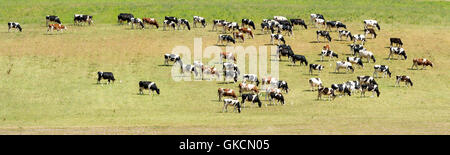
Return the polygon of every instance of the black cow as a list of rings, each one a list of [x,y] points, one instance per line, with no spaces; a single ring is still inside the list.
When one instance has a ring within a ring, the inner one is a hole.
[[[222,34],[218,36],[218,40],[217,43],[218,45],[220,41],[223,46],[223,42],[226,41],[228,44],[228,42],[232,42],[234,45],[236,41],[235,42],[235,38],[234,40],[233,37],[229,35],[222,35]]]
[[[48,23],[50,22],[54,22],[60,24],[61,24],[60,18],[58,16],[52,15],[47,15],[46,18],[46,25],[50,24]]]
[[[102,79],[108,80],[108,83],[109,85],[111,80],[114,84],[115,79],[113,73],[111,72],[105,72],[99,71],[98,73],[98,77],[97,84],[100,83],[101,78]]]
[[[295,24],[296,25],[300,25],[304,26],[305,29],[307,29],[307,26],[304,20],[302,19],[290,19],[290,21],[293,28]]]
[[[149,91],[149,94],[150,96],[152,92],[155,91],[157,91],[155,92],[159,95],[160,93],[160,89],[158,88],[154,82],[148,81],[140,81],[139,84],[139,94],[143,94],[143,90],[146,89],[150,90]]]
[[[8,31],[9,33],[11,28],[18,29],[21,33],[22,31],[22,29],[19,23],[15,22],[8,22]]]
[[[247,25],[251,27],[255,30],[256,30],[255,25],[253,21],[249,19],[242,19],[242,26],[243,28],[246,24]]]
[[[281,80],[279,81],[278,82],[278,86],[277,87],[282,90],[284,90],[287,94],[289,90],[288,83],[285,81]]]
[[[390,46],[393,46],[393,44],[397,44],[397,47],[399,44],[399,47],[402,47],[403,44],[400,38],[390,38]]]
[[[242,104],[244,104],[246,100],[247,101],[254,103],[258,103],[258,106],[261,107],[262,103],[259,98],[258,95],[259,94],[242,94],[242,102],[241,100]]]
[[[305,56],[301,55],[298,55],[294,54],[291,58],[291,60],[294,64],[295,66],[296,61],[300,61],[300,66],[303,62],[305,65],[308,65],[308,63]]]
[[[92,25],[90,24],[94,22],[92,20],[93,16],[86,15],[76,14],[75,14],[74,17],[74,25],[81,24],[82,22],[87,23],[90,25]]]
[[[130,23],[132,18],[134,18],[134,16],[132,14],[128,13],[120,13],[118,16],[118,23],[121,24],[123,24],[121,23],[125,21],[129,24]]]
[[[346,25],[339,21],[329,21],[327,22],[326,23],[326,28],[330,30],[331,32],[331,28],[336,28],[338,31],[340,27],[342,27],[346,29],[347,29]]]
[[[292,56],[294,55],[293,51],[290,46],[291,45],[282,44],[284,45],[279,45],[278,48],[277,53],[280,60],[281,60],[281,56],[288,56],[288,59]]]

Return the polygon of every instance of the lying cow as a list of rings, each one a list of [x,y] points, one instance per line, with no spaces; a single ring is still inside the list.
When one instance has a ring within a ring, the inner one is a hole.
[[[160,90],[156,85],[154,82],[148,81],[140,81],[139,84],[139,94],[143,95],[141,94],[143,94],[143,90],[149,90],[149,94],[150,96],[152,92],[155,91],[157,91],[155,92],[159,95],[160,94]]]
[[[110,84],[111,80],[114,84],[115,79],[113,73],[111,72],[105,72],[99,71],[98,74],[97,84],[99,84],[102,79],[108,80],[108,83],[106,84]]]

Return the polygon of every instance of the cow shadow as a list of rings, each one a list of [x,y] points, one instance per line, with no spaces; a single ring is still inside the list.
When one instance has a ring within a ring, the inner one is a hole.
[[[173,65],[167,64],[163,64],[161,65],[161,64],[157,66],[164,67],[170,67],[175,65],[171,64]]]
[[[234,82],[232,81],[225,81],[221,82],[216,83],[220,85],[230,84],[234,84]],[[236,83],[237,83],[237,82],[236,81]]]
[[[328,42],[316,41],[311,41],[308,43],[326,43]]]
[[[277,46],[277,44],[266,43],[266,44],[263,45],[270,46]]]
[[[329,72],[329,74],[347,74],[347,72]]]
[[[319,76],[321,74],[317,73],[315,74],[313,73],[314,74],[305,73],[302,75],[309,76]]]

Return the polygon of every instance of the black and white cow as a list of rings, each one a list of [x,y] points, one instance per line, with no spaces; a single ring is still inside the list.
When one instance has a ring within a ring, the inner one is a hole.
[[[371,62],[370,61],[371,58],[375,64],[376,60],[374,55],[371,51],[367,51],[364,47],[363,49],[358,51],[360,52],[358,53],[361,59],[362,58],[367,58],[367,62]]]
[[[336,63],[336,67],[335,72],[339,72],[340,67],[341,68],[345,68],[347,72],[348,71],[351,70],[353,74],[354,70],[353,66],[352,68],[352,63],[345,61],[337,61]]]
[[[163,30],[166,30],[166,27],[169,27],[169,30],[171,26],[174,30],[176,29],[176,25],[177,25],[174,21],[164,20],[163,23]]]
[[[235,39],[232,39],[234,38],[230,35],[220,34],[218,37],[217,45],[219,45],[219,41],[223,46],[224,44],[223,45],[224,40],[227,44],[230,42],[232,42],[234,44],[236,43]]]
[[[258,96],[260,95],[257,94],[244,94],[240,95],[242,96],[242,100],[241,101],[243,106],[246,100],[247,101],[254,103],[252,104],[257,103],[258,103],[258,107],[261,107],[262,106],[262,102],[260,100]]]
[[[212,30],[216,29],[217,32],[218,28],[219,27],[224,27],[230,22],[228,22],[225,20],[213,20],[213,25]]]
[[[332,58],[334,61],[334,57],[338,58],[338,54],[333,51],[329,50],[323,49],[321,53],[321,61],[323,61],[323,57],[329,57],[329,62]]]
[[[261,22],[261,32],[264,34],[268,33],[266,32],[270,30],[272,34],[273,34],[275,30],[274,31],[274,26],[267,22],[263,22],[262,24]]]
[[[354,41],[353,43],[354,45],[357,41],[361,41],[361,45],[364,45],[364,43],[366,40],[366,39],[365,35],[361,34],[355,34],[357,35],[353,35],[352,39],[353,37],[352,41]]]
[[[233,79],[234,84],[235,83],[237,82],[239,73],[237,71],[233,70],[224,70],[223,73],[224,77],[224,81],[226,81],[228,79]]]
[[[171,21],[175,22],[179,27],[178,23],[179,25],[179,21],[178,18],[171,16],[165,16],[165,20]]]
[[[390,46],[394,46],[392,45],[395,44],[399,47],[402,47],[403,44],[400,38],[390,38]]]
[[[403,57],[405,61],[407,58],[407,57],[406,53],[404,49],[400,47],[396,47],[392,46],[390,48],[390,53],[388,57],[388,60],[390,60],[391,56],[394,57],[393,55],[398,55]]]
[[[338,31],[339,35],[339,39],[342,40],[342,36],[345,36],[346,38],[347,41],[350,37],[350,40],[353,40],[353,36],[350,31],[346,30],[340,30]]]
[[[108,80],[108,84],[110,84],[111,80],[114,84],[115,79],[113,73],[111,72],[105,72],[99,71],[98,74],[97,84],[99,84],[102,79]]]
[[[351,51],[353,56],[356,56],[354,55],[359,54],[359,51],[364,49],[364,46],[360,44],[351,44],[347,46],[351,47],[350,48],[350,52]]]
[[[405,82],[406,87],[408,87],[408,85],[409,83],[412,88],[413,84],[409,76],[403,75],[399,76],[401,75],[397,75],[396,77],[397,81],[396,79],[396,84],[393,86],[397,87],[395,86],[399,85],[400,82]]]
[[[377,84],[362,84],[360,89],[361,91],[361,96],[365,96],[365,93],[366,91],[373,92],[373,95],[370,97],[373,97],[375,93],[377,93],[377,97],[381,96],[380,95],[380,93],[379,88]]]
[[[323,65],[317,64],[310,64],[309,66],[309,70],[310,76],[312,74],[313,70],[318,70],[320,74],[320,72],[325,68]]]
[[[333,91],[335,92],[339,92],[341,95],[344,94],[344,97],[346,93],[347,95],[351,96],[351,91],[349,87],[344,83],[345,84],[333,84],[331,85],[331,89],[335,90]]]
[[[278,89],[284,90],[287,94],[289,91],[288,83],[286,81],[280,80],[278,82],[277,80],[277,85]]]
[[[236,22],[231,22],[227,24],[224,28],[224,32],[226,32],[225,29],[229,31],[232,30],[234,33],[235,30],[239,30],[239,24]]]
[[[321,100],[322,99],[322,95],[328,95],[329,97],[330,102],[333,99],[334,100],[336,96],[335,93],[334,89],[333,89],[326,87],[320,87],[318,90],[318,100]]]
[[[361,84],[377,84],[377,83],[372,76],[357,76],[357,81]]]
[[[257,87],[258,86],[259,86],[260,81],[258,79],[257,75],[253,74],[244,74],[243,77],[243,82],[246,83],[248,81],[252,83],[255,83]]]
[[[135,18],[134,17],[132,14],[128,13],[120,13],[118,16],[118,23],[121,24],[124,22],[128,23],[128,25],[131,21],[131,18]]]
[[[60,18],[58,16],[52,15],[47,15],[46,18],[46,25],[50,24],[48,23],[50,22],[54,22],[60,24],[61,24]]]
[[[374,77],[378,77],[378,73],[382,73],[382,74],[383,79],[385,75],[389,75],[387,76],[391,77],[391,73],[388,66],[384,65],[374,65],[374,74],[373,72],[374,76],[373,74]]]
[[[323,19],[315,19],[315,27],[318,27],[320,29],[322,27],[326,28],[326,21]],[[320,26],[321,25],[323,26]]]
[[[351,63],[353,64],[357,64],[361,67],[363,68],[364,66],[361,58],[353,57],[347,57],[346,60]]]
[[[132,29],[134,29],[134,24],[139,24],[141,27],[141,29],[144,29],[144,24],[142,20],[143,19],[137,18],[131,18]]]
[[[294,35],[293,32],[293,27],[289,24],[290,25],[286,24],[281,24],[279,25],[278,26],[278,33],[281,33],[281,31],[285,31],[286,32],[288,36],[293,35]]]
[[[320,19],[325,20],[324,16],[321,14],[310,14],[311,24],[314,24],[316,20],[316,19]]]
[[[199,72],[198,71],[196,67],[194,66],[196,65],[186,64],[181,64],[180,66],[180,70],[183,75],[185,72],[194,73],[194,74],[197,78]]]
[[[298,55],[294,54],[293,56],[292,54],[291,60],[294,65],[295,65],[298,60],[300,63],[301,66],[304,62],[305,66],[309,65],[308,64],[306,57],[302,55]]]
[[[322,82],[320,78],[310,78],[309,81],[309,83],[311,87],[311,91],[314,91],[316,86],[317,88],[318,86],[318,90],[323,87],[323,86]]]
[[[337,30],[338,31],[340,27],[347,29],[346,25],[339,21],[327,21],[326,24],[326,29],[330,30],[331,32],[331,28],[336,28]]]
[[[316,30],[317,38],[317,42],[321,42],[319,41],[319,37],[323,37],[324,39],[328,39],[329,42],[331,42],[331,38],[329,32],[327,31],[318,30],[317,32]]]
[[[304,20],[302,19],[290,19],[290,21],[293,28],[295,24],[296,25],[302,25],[306,30],[307,28],[307,26]]]
[[[375,20],[365,20],[363,21],[364,25],[364,29],[367,29],[370,25],[372,27],[376,26],[379,31],[380,29],[380,27],[377,21]]]
[[[22,28],[19,23],[15,22],[8,22],[8,32],[10,32],[10,29],[15,28],[13,29],[17,29],[21,32],[22,32]]]
[[[255,23],[250,19],[242,19],[242,27],[246,26],[246,25],[254,29],[255,31],[256,27],[255,29]]]
[[[271,38],[270,42],[273,46],[274,42],[274,40],[277,40],[278,41],[278,45],[280,45],[280,41],[284,43],[282,44],[287,44],[284,42],[286,42],[283,36],[284,35],[278,34],[271,34]]]
[[[189,31],[191,29],[189,23],[189,21],[185,19],[180,19],[178,20],[179,26],[178,30],[179,28],[180,30],[180,24],[183,28],[184,31],[185,27],[187,27]]]
[[[149,90],[149,94],[150,96],[152,92],[154,92],[155,90],[158,95],[160,94],[160,90],[156,85],[154,82],[148,81],[140,81],[139,84],[139,94],[143,95],[141,94],[143,94],[143,90]]]
[[[285,102],[284,97],[282,93],[278,92],[270,91],[268,97],[269,95],[269,101],[271,105],[274,100],[275,99],[277,103],[280,103],[280,101],[283,106]]]
[[[368,29],[363,30],[365,31],[365,35],[368,36],[368,34],[371,34],[372,35],[372,39],[376,38],[377,36],[377,34],[374,29],[370,28]]]
[[[292,50],[290,45],[283,44],[283,45],[276,46],[278,47],[277,52],[277,53],[279,60],[281,60],[281,56],[288,56],[288,59],[292,56],[294,55],[293,50]]]
[[[165,59],[164,64],[167,65],[168,65],[168,62],[171,61],[175,63],[176,63],[178,62],[181,66],[182,64],[182,62],[180,56],[176,54],[165,54],[164,57]]]
[[[352,93],[356,92],[356,90],[360,90],[360,86],[361,86],[359,82],[360,81],[347,81],[345,84],[350,90]]]
[[[226,63],[223,63],[223,70],[229,70],[236,71],[239,76],[240,72],[238,66],[236,64],[228,62],[224,62]]]
[[[193,16],[193,25],[195,28],[196,26],[197,28],[196,23],[201,23],[204,29],[206,26],[206,21],[204,17],[197,16]]]
[[[91,25],[93,22],[93,16],[86,15],[80,14],[75,14],[74,17],[74,25],[82,25],[82,23],[88,23],[88,25]]]
[[[239,100],[231,99],[225,99],[223,100],[224,104],[223,111],[221,112],[227,112],[227,107],[229,106],[233,106],[234,108],[233,112],[237,110],[239,114],[240,112],[241,114],[241,102],[240,104]]]

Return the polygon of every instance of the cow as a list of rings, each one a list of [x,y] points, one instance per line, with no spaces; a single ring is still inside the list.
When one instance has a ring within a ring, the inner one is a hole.
[[[247,83],[245,82],[250,81],[251,83],[255,83],[257,87],[258,86],[259,86],[260,81],[258,79],[257,75],[253,74],[244,74],[243,77],[243,83]]]
[[[134,17],[132,14],[128,13],[120,13],[118,16],[118,23],[121,24],[124,22],[128,23],[128,25],[131,21],[131,18],[135,18]]]
[[[285,91],[285,93],[288,93],[289,91],[288,83],[286,81],[280,80],[281,81],[277,81],[277,88]]]
[[[241,29],[240,28],[238,23],[236,22],[231,22],[227,24],[224,28],[224,32],[226,32],[225,29],[229,31],[233,30],[231,31],[233,31]]]
[[[412,70],[414,66],[418,69],[418,66],[421,65],[424,67],[422,68],[423,70],[426,66],[430,66],[433,67],[433,63],[429,60],[425,58],[414,58],[413,60],[413,64],[411,68]]]
[[[229,70],[234,71],[239,75],[240,73],[239,69],[237,65],[233,63],[226,62],[224,63],[223,64],[223,68],[222,68],[225,72],[225,70]]]
[[[326,24],[326,30],[327,28],[330,32],[331,30],[331,28],[336,28],[338,32],[340,27],[341,29],[341,27],[347,29],[346,25],[339,21],[327,21]]]
[[[353,37],[351,39],[353,42],[354,45],[357,41],[361,41],[361,45],[364,45],[364,43],[366,40],[366,39],[365,35],[361,34],[355,34],[357,35],[353,35]]]
[[[76,24],[82,25],[82,23],[88,23],[88,25],[94,24],[93,23],[93,16],[79,14],[75,14],[74,17],[74,25],[78,25]]]
[[[165,65],[168,65],[168,62],[171,61],[175,63],[176,63],[178,62],[181,66],[182,64],[181,57],[179,55],[175,54],[165,54],[164,57],[165,61],[164,62]]]
[[[236,83],[238,78],[239,73],[237,71],[231,70],[225,70],[223,71],[224,81],[228,80],[226,79],[231,79],[229,78],[233,79],[233,82]]]
[[[403,44],[400,38],[390,38],[390,46],[393,46],[395,43],[397,46],[398,47],[402,47],[403,45]]]
[[[231,52],[222,52],[221,51],[220,56],[221,59],[230,60],[234,60],[232,61],[236,62],[236,58],[234,54]]]
[[[224,27],[230,22],[228,22],[225,20],[219,20],[215,19],[217,20],[213,20],[213,25],[212,30],[216,29],[217,32],[218,28],[219,27]]]
[[[207,67],[203,66],[201,70],[202,70],[203,75],[208,75],[214,77],[218,77],[216,78],[220,79],[220,74],[218,70],[214,66],[212,67]]]
[[[372,27],[376,26],[379,31],[380,29],[380,27],[377,21],[375,20],[365,20],[363,21],[364,25],[364,29],[367,29],[369,26]]]
[[[334,100],[336,96],[334,90],[330,88],[326,87],[319,87],[318,92],[318,100],[321,100],[322,99],[322,95],[328,95],[329,97],[330,102],[333,99]]]
[[[359,51],[364,49],[364,46],[360,44],[351,44],[347,46],[351,47],[350,48],[350,52],[351,51],[353,56],[356,56],[354,55],[359,54]]]
[[[377,98],[378,96],[379,98],[380,94],[379,88],[377,84],[362,84],[360,88],[361,92],[361,96],[365,96],[365,92],[367,91],[371,92],[369,91],[373,92],[373,95],[370,97],[373,97],[376,92],[377,94]]]
[[[183,31],[187,26],[188,30],[192,29],[190,27],[189,21],[185,19],[180,19],[178,20],[179,26],[180,28],[180,24],[183,28]],[[178,29],[180,29],[179,27]]]
[[[241,113],[241,105],[239,101],[240,100],[230,99],[224,99],[223,103],[224,101],[224,105],[222,113],[223,112],[227,112],[227,108],[229,105],[234,107],[233,113],[236,109],[238,112],[239,113]]]
[[[262,106],[262,102],[260,100],[258,96],[260,95],[257,94],[242,94],[241,96],[242,100],[241,101],[244,106],[245,101],[248,101],[254,103],[252,104],[257,103],[258,103],[258,107],[261,107]]]
[[[360,58],[367,58],[367,62],[371,62],[370,61],[371,58],[375,64],[376,60],[374,55],[371,51],[367,51],[365,48],[361,50],[359,50],[359,54]]]
[[[395,88],[398,84],[399,85],[400,82],[405,82],[406,87],[408,87],[408,85],[409,83],[412,88],[413,84],[409,76],[403,75],[397,75],[396,78],[396,84],[394,86]]]
[[[320,78],[310,78],[309,81],[309,83],[311,87],[311,91],[312,91],[316,90],[313,88],[318,87],[317,91],[318,90],[323,87],[323,86],[322,82]]]
[[[159,96],[160,92],[160,89],[156,86],[155,82],[147,81],[140,81],[139,84],[139,94],[143,94],[143,90],[146,89],[150,90],[149,91],[149,95],[152,95],[150,94],[154,91],[156,91],[156,92]]]
[[[237,95],[235,93],[233,89],[227,88],[218,88],[218,93],[219,101],[221,101],[222,97],[228,96],[229,97],[234,98],[232,99],[237,99]]]
[[[326,23],[324,19],[315,19],[315,27],[316,27],[320,28],[320,24],[321,25],[326,28]]]
[[[273,19],[279,22],[282,21],[288,21],[288,19],[286,17],[282,16],[274,16]]]
[[[278,41],[278,45],[280,45],[280,41],[282,41],[284,45],[285,43],[286,45],[285,41],[286,42],[283,36],[284,35],[278,34],[271,34],[271,38],[270,42],[273,46],[274,44],[274,40],[277,40]]]
[[[144,24],[148,24],[152,26],[152,27],[155,26],[156,26],[157,30],[159,27],[157,20],[154,18],[142,18],[142,19],[144,23]]]
[[[178,27],[179,29],[179,22],[178,18],[171,16],[165,16],[165,20],[171,21],[175,23]]]
[[[62,32],[64,31],[62,30],[67,30],[67,27],[63,26],[65,25],[59,24],[49,24],[48,26],[47,33],[50,31],[56,30]]]
[[[196,65],[186,64],[181,64],[180,66],[180,70],[183,75],[186,71],[187,72],[192,73],[193,72],[195,76],[198,76],[198,72],[199,73],[196,67],[194,66]]]
[[[298,61],[300,62],[300,66],[301,65],[304,63],[306,67],[308,64],[308,63],[305,56],[301,55],[297,55],[295,54],[291,56],[291,61],[293,64],[294,66],[297,60]]]
[[[250,19],[242,19],[241,22],[242,20],[242,25],[241,23],[242,27],[247,26],[251,27],[251,29],[252,27],[254,31],[256,28],[255,27],[255,23]]]
[[[319,36],[325,38],[323,39],[327,39],[330,43],[332,38],[331,39],[330,35],[328,31],[317,30],[319,31],[316,31],[317,37],[317,42],[321,42],[319,40]]]
[[[346,30],[340,30],[338,31],[339,37],[339,39],[342,40],[342,36],[345,36],[347,41],[348,41],[349,37],[351,41],[352,40],[354,39],[353,36],[350,31]]]
[[[163,30],[166,30],[166,27],[169,27],[169,30],[171,26],[175,31],[176,27],[176,24],[177,26],[176,22],[167,20],[164,20],[163,23]]]
[[[296,25],[302,25],[306,30],[307,28],[307,26],[304,20],[302,19],[290,19],[290,21],[293,28],[295,24]]]
[[[377,83],[374,79],[373,77],[369,76],[357,76],[357,81],[361,84],[377,84]]]
[[[243,27],[239,29],[239,32],[243,33],[248,35],[249,37],[254,38],[254,36],[252,30],[249,28],[247,28]]]
[[[372,39],[376,38],[377,36],[377,35],[374,29],[370,28],[364,30],[365,32],[365,36],[368,36],[366,35],[371,34],[372,35]]]
[[[349,87],[349,85],[348,87],[345,83],[343,84],[332,84],[330,88],[334,90],[335,93],[338,92],[340,93],[340,95],[344,94],[344,97],[346,93],[347,95],[351,96],[351,91]]]
[[[353,64],[357,64],[361,67],[364,68],[364,66],[361,58],[353,57],[347,57],[346,60],[351,63]]]
[[[325,50],[325,49],[321,51],[321,61],[323,61],[323,58],[324,56],[329,57],[329,62],[332,58],[334,61],[334,57],[338,58],[338,54],[333,51],[329,50]]]
[[[131,18],[132,29],[134,29],[134,24],[138,24],[141,26],[141,30],[142,29],[146,28],[144,26],[144,24],[142,20],[143,19],[137,18]]]
[[[336,63],[336,67],[335,71],[336,73],[339,72],[340,67],[341,68],[345,68],[347,72],[348,71],[351,70],[353,74],[354,70],[353,66],[352,68],[352,63],[345,61],[337,61]]]
[[[238,40],[236,38],[243,40],[241,41],[244,42],[245,40],[244,33],[240,32],[233,32],[233,39]]]
[[[325,20],[324,16],[321,14],[310,14],[311,24],[314,24],[316,20],[316,19],[320,19]]]
[[[46,25],[49,25],[49,22],[53,22],[58,24],[62,24],[59,17],[54,15],[47,15],[46,18]]]
[[[278,80],[276,78],[269,76],[268,77],[264,77],[260,80],[262,81],[262,85],[270,84],[271,85],[276,86],[278,84]]]
[[[320,72],[325,68],[323,65],[317,64],[310,64],[309,67],[309,72],[311,76],[313,71],[314,70],[318,70],[320,74]]]
[[[12,28],[17,29],[21,32],[22,32],[22,28],[19,23],[15,22],[8,22],[8,31],[9,33]]]
[[[106,84],[110,84],[111,80],[114,84],[115,79],[113,73],[111,72],[105,72],[99,71],[98,74],[97,84],[99,84],[102,79],[108,80],[108,83]]]
[[[252,84],[241,83],[238,85],[239,89],[239,93],[241,94],[242,92],[249,91],[254,92],[256,94],[260,93],[259,92],[259,91],[256,85]]]
[[[350,89],[351,93],[357,92],[355,91],[360,89],[360,85],[359,81],[348,81],[344,84]]]
[[[224,44],[223,45],[224,40],[227,44],[230,42],[232,42],[234,45],[236,42],[234,38],[233,40],[233,37],[229,35],[222,34],[221,33],[218,37],[217,45],[219,45],[219,41],[223,46]]]
[[[290,24],[290,23],[288,24],[282,24],[278,25],[278,33],[281,33],[281,31],[285,31],[288,36],[294,35],[293,32],[293,28]]]
[[[271,33],[274,33],[274,26],[267,22],[263,22],[262,24],[261,22],[261,32],[264,34],[266,34],[268,30],[271,30]]]
[[[393,57],[394,57],[393,55],[398,55],[402,57],[403,57],[404,60],[408,59],[407,58],[406,52],[403,48],[399,47],[395,47],[391,46],[390,49],[390,53],[388,57],[388,60],[390,60],[392,54],[392,58]]]
[[[284,45],[286,44],[277,46],[278,47],[277,52],[278,57],[281,62],[281,56],[288,56],[288,59],[292,56],[294,55],[293,50],[292,50],[290,45]]]
[[[269,96],[268,94],[270,103],[271,105],[273,101],[276,100],[277,105],[279,103],[281,103],[283,106],[285,102],[284,97],[282,93],[279,93],[271,91],[270,93],[269,91]]]
[[[197,28],[196,23],[201,23],[204,29],[206,26],[206,21],[204,17],[197,16],[193,16],[193,25],[195,28],[196,26]]]
[[[378,73],[377,75],[378,72],[383,73],[382,75],[383,79],[385,75],[389,75],[387,76],[391,77],[391,73],[388,66],[384,65],[374,65],[374,74],[373,72],[374,76],[373,74],[374,77],[378,77]]]

